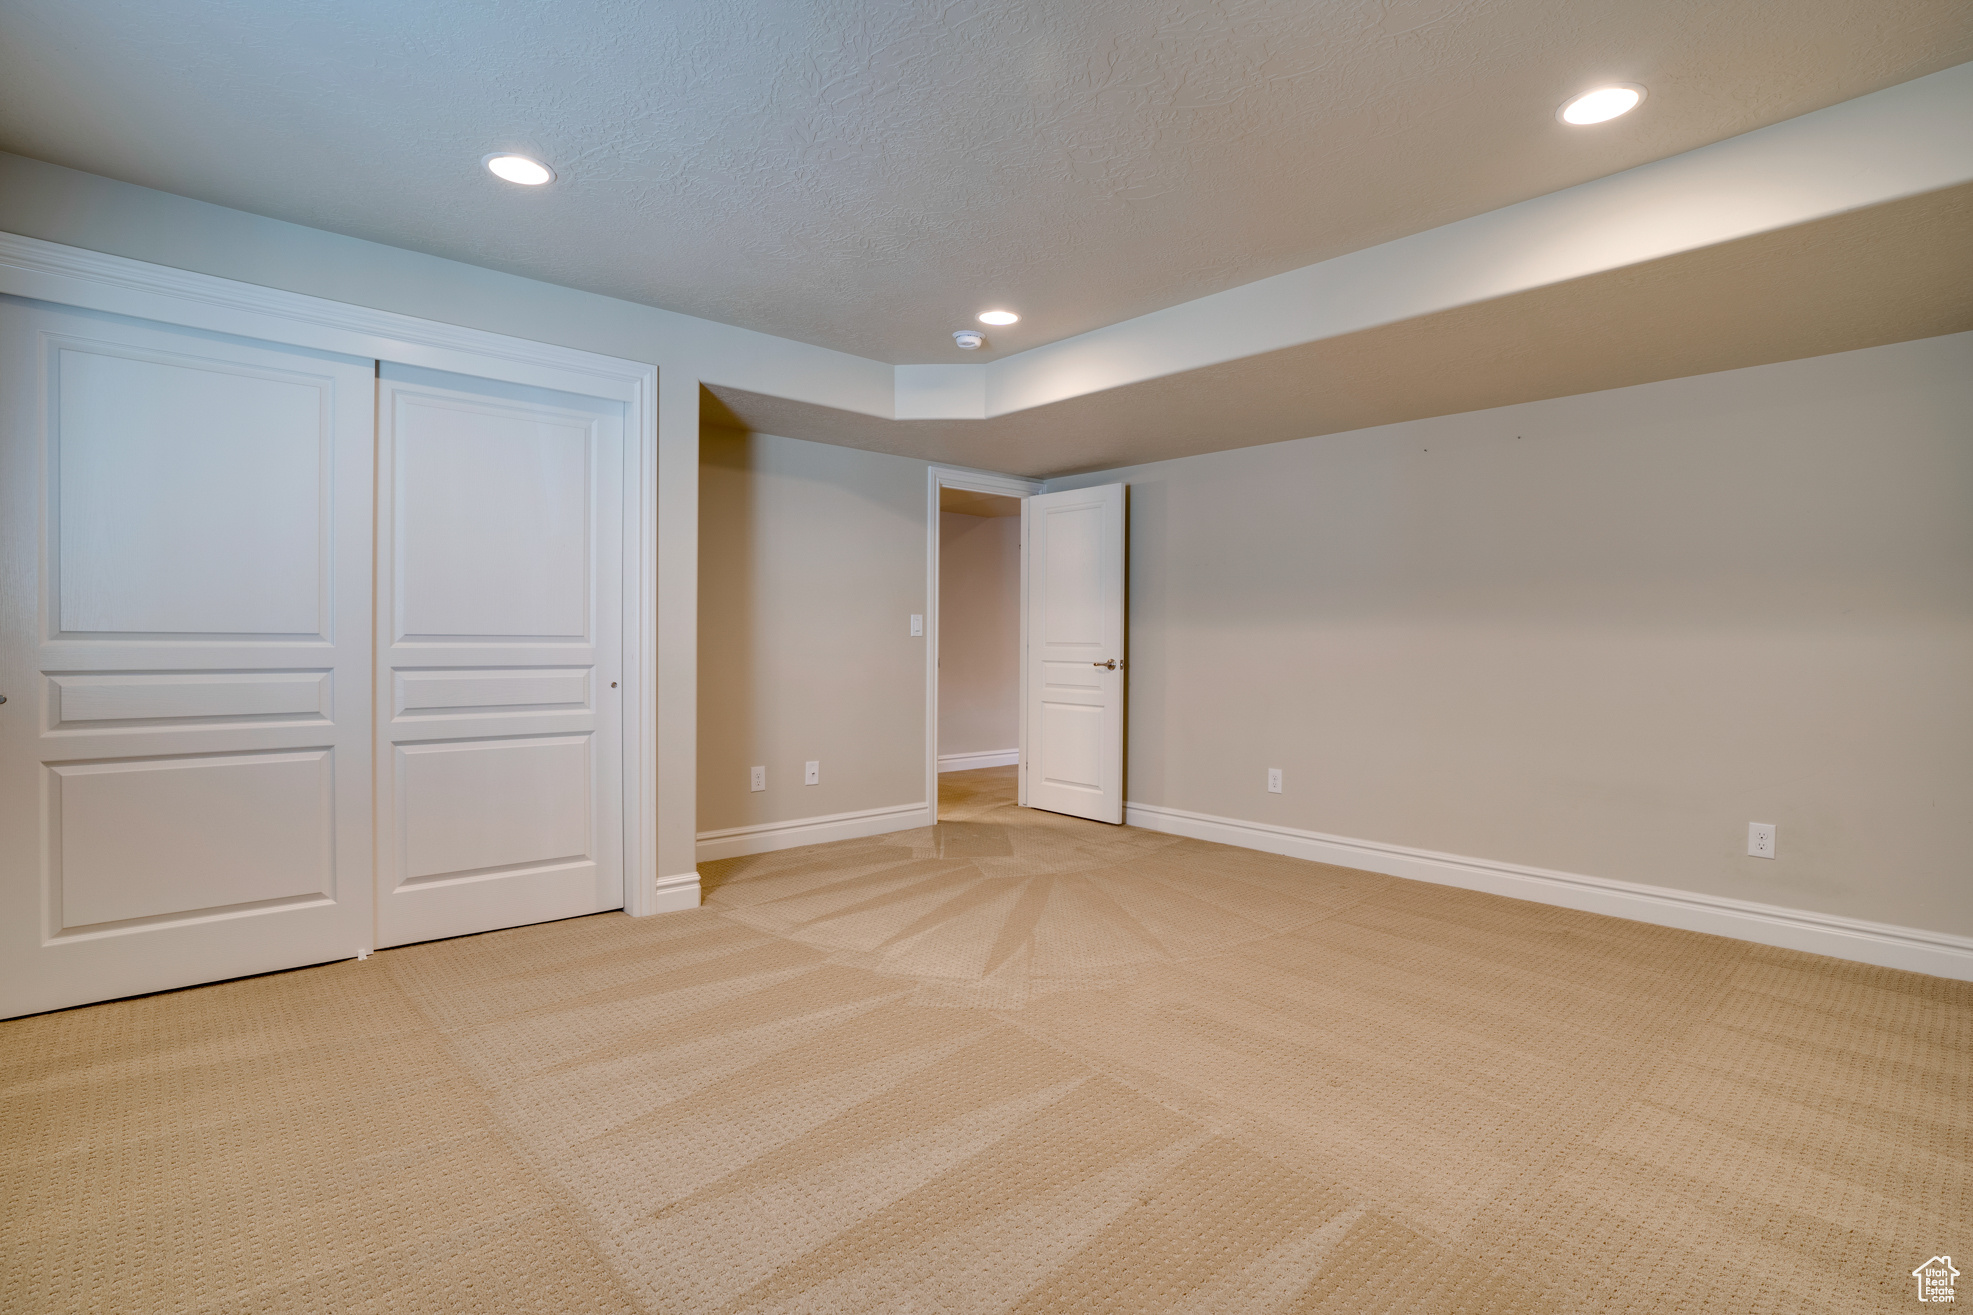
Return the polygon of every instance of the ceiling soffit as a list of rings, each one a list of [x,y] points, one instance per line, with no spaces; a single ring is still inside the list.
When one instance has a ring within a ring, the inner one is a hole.
[[[1973,182],[1382,326],[983,420],[894,421],[716,386],[715,423],[1032,477],[1048,477],[1496,407],[1973,330]]]
[[[896,366],[894,419],[986,418],[1402,321],[1972,181],[1973,63],[1677,157],[1221,293],[983,366]]]
[[[12,0],[0,8],[0,148],[205,201],[897,363],[994,359],[1655,161],[1973,59],[1973,7],[1960,0],[1579,0],[1174,0],[962,0],[934,5],[828,0],[786,7],[728,3],[489,5],[476,0],[271,5],[261,0]],[[1573,93],[1608,80],[1646,84],[1644,110],[1588,132],[1557,124],[1553,109]],[[478,162],[494,149],[538,154],[561,179],[539,192],[495,183]],[[1024,314],[974,358],[957,353],[949,334],[991,303]]]

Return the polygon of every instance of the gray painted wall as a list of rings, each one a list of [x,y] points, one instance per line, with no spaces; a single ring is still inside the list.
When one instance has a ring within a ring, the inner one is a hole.
[[[1019,747],[1020,517],[987,517],[941,512],[939,619],[938,751],[941,755],[1015,749]]]
[[[1973,333],[1079,476],[1048,487],[1130,482],[1130,801],[1956,933],[1973,934]],[[1744,855],[1751,820],[1779,825],[1777,860]],[[1266,768],[1285,769],[1285,794],[1265,793]]]
[[[708,831],[922,802],[925,782],[925,640],[909,635],[909,615],[925,611],[927,462],[799,440],[708,428],[701,439],[699,643],[699,828]],[[768,791],[749,792],[748,768],[768,767]],[[821,785],[802,786],[802,765],[821,761]]]

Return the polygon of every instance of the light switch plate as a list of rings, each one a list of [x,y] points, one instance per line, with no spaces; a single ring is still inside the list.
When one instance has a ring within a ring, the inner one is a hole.
[[[819,785],[819,761],[812,761],[805,762],[804,777],[804,785],[809,786]]]
[[[910,635],[914,637],[923,637],[923,614],[910,614]]]

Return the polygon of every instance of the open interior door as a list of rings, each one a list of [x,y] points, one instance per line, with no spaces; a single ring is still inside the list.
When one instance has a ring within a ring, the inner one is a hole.
[[[1115,824],[1123,820],[1123,764],[1125,697],[1125,486],[1120,483],[1032,496],[1024,500],[1026,645],[1023,660],[1023,802],[1029,806]]]

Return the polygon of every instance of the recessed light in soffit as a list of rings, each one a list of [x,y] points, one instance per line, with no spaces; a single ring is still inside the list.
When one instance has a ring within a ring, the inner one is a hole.
[[[553,170],[546,165],[525,156],[509,153],[494,153],[483,157],[483,163],[488,170],[505,181],[526,186],[539,186],[553,181],[556,176]]]
[[[1558,109],[1557,118],[1565,124],[1583,126],[1606,122],[1627,113],[1641,103],[1645,96],[1645,88],[1636,84],[1623,83],[1604,86],[1574,97]]]

